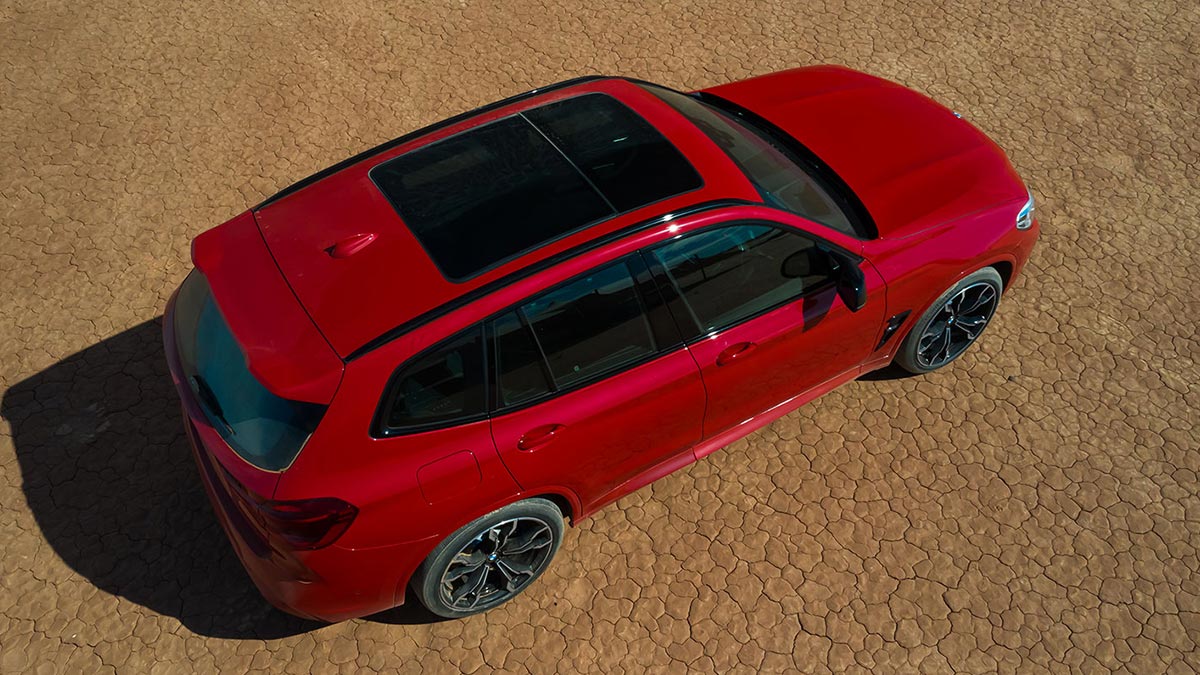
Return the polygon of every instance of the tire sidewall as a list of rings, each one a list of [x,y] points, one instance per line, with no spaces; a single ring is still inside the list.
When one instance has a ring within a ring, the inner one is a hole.
[[[547,499],[533,498],[512,503],[479,517],[463,526],[445,539],[433,550],[414,574],[412,588],[423,605],[433,614],[446,618],[460,618],[483,612],[502,605],[524,592],[548,569],[561,544],[565,528],[562,512],[557,505]],[[482,531],[501,521],[520,517],[533,517],[544,521],[550,528],[553,535],[552,547],[545,566],[513,596],[501,603],[477,610],[463,611],[454,609],[442,603],[439,586],[443,572],[455,555]]]
[[[997,291],[997,304],[1002,296],[1003,282],[998,272],[993,267],[985,267],[965,276],[940,295],[935,301],[931,303],[910,330],[903,341],[894,359],[895,364],[907,371],[916,374],[921,374],[935,371],[952,363],[962,356],[978,338],[961,353],[943,364],[932,368],[923,366],[917,361],[917,347],[921,336],[936,317],[943,305],[962,289],[970,285],[981,282],[989,282]],[[991,317],[988,322],[990,326]]]

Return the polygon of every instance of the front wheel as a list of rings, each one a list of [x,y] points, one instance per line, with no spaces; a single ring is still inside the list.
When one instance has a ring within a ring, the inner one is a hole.
[[[546,499],[534,498],[510,504],[468,523],[438,545],[414,575],[413,588],[424,606],[437,615],[448,618],[464,617],[491,609],[515,597],[545,571],[560,545],[564,530],[563,515],[556,505]]]
[[[994,268],[987,267],[968,275],[941,295],[919,319],[901,345],[894,362],[907,371],[918,374],[934,371],[948,364],[957,358],[977,339],[991,319],[998,305],[1003,286],[1001,277]]]

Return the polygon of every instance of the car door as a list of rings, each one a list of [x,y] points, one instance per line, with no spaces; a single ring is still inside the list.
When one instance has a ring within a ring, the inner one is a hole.
[[[703,434],[707,439],[749,421],[768,410],[857,369],[870,352],[878,336],[885,312],[882,281],[869,265],[862,265],[869,294],[867,303],[855,313],[838,297],[835,268],[839,259],[830,256],[831,247],[807,233],[785,224],[756,221],[727,224],[687,233],[648,250],[648,261],[682,299],[682,309],[675,312],[700,369],[708,395]],[[847,255],[840,260],[849,265],[856,257]]]
[[[562,487],[575,491],[586,511],[623,493],[623,486],[655,466],[693,458],[690,448],[701,439],[705,394],[698,368],[686,348],[640,255],[635,254],[575,278],[537,296],[488,322],[494,359],[492,435],[505,464],[525,491]]]

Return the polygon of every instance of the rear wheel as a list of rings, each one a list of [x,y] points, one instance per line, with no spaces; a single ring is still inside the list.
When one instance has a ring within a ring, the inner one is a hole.
[[[988,267],[970,274],[942,294],[919,319],[903,342],[895,358],[895,363],[909,372],[920,374],[934,371],[948,364],[960,356],[982,333],[994,314],[1002,292],[1002,279],[994,268]]]
[[[446,618],[464,617],[491,609],[515,597],[545,571],[560,545],[564,529],[562,512],[551,501],[535,498],[514,503],[481,517],[459,529],[435,548],[414,576],[413,587],[422,603],[433,613]]]

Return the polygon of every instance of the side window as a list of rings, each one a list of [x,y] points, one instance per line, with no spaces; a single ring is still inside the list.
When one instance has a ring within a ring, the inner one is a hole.
[[[828,256],[811,240],[799,234],[764,225],[739,225],[705,231],[679,238],[653,250],[653,254],[664,267],[682,295],[696,323],[703,333],[721,329],[800,296],[832,279]]]
[[[386,422],[389,428],[413,427],[472,417],[487,412],[484,379],[483,350],[480,327],[476,326],[407,365],[396,377]]]
[[[498,406],[503,407],[519,404],[549,392],[551,387],[543,358],[533,336],[515,310],[495,319],[492,325],[495,349]]]
[[[519,308],[529,324],[548,366],[555,388],[562,388],[631,363],[656,352],[657,346],[629,266],[623,261],[588,274],[540,296]]]

